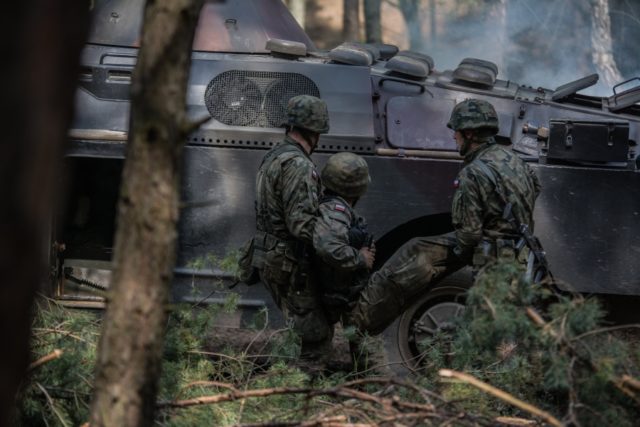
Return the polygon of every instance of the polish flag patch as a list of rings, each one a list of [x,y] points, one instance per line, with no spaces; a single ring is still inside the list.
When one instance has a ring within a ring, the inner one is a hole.
[[[457,189],[458,187],[459,189],[460,183],[459,179],[455,179],[453,182],[453,187]]]
[[[346,207],[345,206],[340,204],[336,204],[335,206],[335,210],[337,211],[344,212],[346,211]]]

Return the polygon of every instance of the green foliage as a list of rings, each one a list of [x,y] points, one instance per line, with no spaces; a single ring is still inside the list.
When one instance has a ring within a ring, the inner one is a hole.
[[[86,311],[74,312],[74,316],[69,316],[69,311],[50,300],[41,300],[34,316],[31,345],[34,361],[60,348],[63,352],[62,356],[38,367],[32,371],[22,392],[22,404],[18,409],[16,424],[32,426],[77,426],[87,421],[95,360],[95,351],[99,335],[100,317],[95,313]]]
[[[201,270],[209,268],[211,269],[218,268],[224,272],[237,275],[238,270],[239,250],[235,249],[227,252],[227,253],[222,259],[211,253],[195,258],[189,261],[186,266],[195,270]]]
[[[625,343],[609,334],[597,332],[605,314],[597,300],[571,295],[556,295],[545,287],[533,285],[524,280],[520,266],[503,262],[489,267],[478,278],[476,284],[468,291],[466,312],[460,319],[455,335],[449,339],[437,335],[421,343],[430,373],[444,366],[468,372],[480,379],[553,413],[560,418],[572,419],[584,426],[609,425],[630,425],[631,421],[640,417],[637,407],[613,385],[623,373],[638,376],[638,365]],[[452,399],[473,399],[466,405],[486,414],[521,415],[517,410],[493,399],[480,398],[465,385],[446,383],[442,394]],[[545,325],[536,324],[531,317],[532,311],[540,315]]]
[[[417,344],[424,354],[423,363],[425,375],[418,379],[420,386],[438,393],[456,404],[448,404],[451,410],[479,414],[490,419],[502,415],[529,416],[461,381],[442,382],[436,374],[441,367],[461,370],[552,413],[567,422],[578,422],[584,426],[608,425],[631,426],[640,416],[637,406],[615,386],[623,373],[638,378],[640,351],[599,328],[605,314],[596,300],[568,295],[558,296],[546,289],[526,282],[519,267],[513,264],[499,264],[487,268],[467,295],[467,308],[454,334],[441,332]],[[343,383],[350,373],[338,373],[328,376],[311,376],[299,368],[300,340],[290,327],[275,331],[267,329],[269,312],[263,310],[254,315],[251,345],[234,346],[232,331],[226,348],[211,348],[211,331],[219,314],[236,310],[239,296],[230,292],[223,305],[177,305],[172,308],[167,325],[162,376],[159,380],[159,401],[164,402],[230,392],[230,388],[238,390],[280,387],[329,389]],[[66,309],[54,302],[43,300],[35,314],[32,347],[34,361],[58,348],[64,351],[63,356],[35,368],[24,388],[16,424],[34,426],[77,426],[87,421],[101,317],[99,313]],[[301,394],[251,398],[212,405],[177,408],[163,407],[158,414],[156,425],[177,427],[199,425],[235,425],[269,421],[296,422],[325,411],[339,400],[325,396],[309,397]],[[409,388],[392,391],[397,398],[420,401],[420,394]],[[359,336],[365,358],[380,341]],[[382,393],[378,383],[362,386],[363,391]],[[347,328],[342,332],[347,339],[357,338],[355,330]],[[538,312],[544,325],[532,321],[531,310]],[[205,268],[215,261],[211,258],[194,264]],[[267,343],[255,344],[258,337]]]
[[[88,420],[96,351],[101,325],[101,316],[96,312],[67,309],[50,300],[42,300],[34,315],[32,350],[34,360],[61,348],[62,356],[35,369],[29,379],[23,391],[15,425],[44,426],[77,426]],[[176,305],[170,313],[165,338],[163,372],[159,382],[159,400],[175,399],[189,383],[205,380],[214,375],[215,367],[211,358],[203,352],[204,342],[218,314],[223,311],[232,311],[237,308],[238,294],[231,293],[223,305],[200,306]],[[191,390],[186,395],[195,391]]]

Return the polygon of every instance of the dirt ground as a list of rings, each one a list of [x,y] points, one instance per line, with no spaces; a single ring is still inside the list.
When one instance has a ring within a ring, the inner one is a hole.
[[[272,361],[270,355],[273,349],[273,345],[279,334],[283,333],[284,329],[273,329],[269,328],[259,330],[229,326],[217,326],[212,329],[208,338],[206,351],[215,354],[221,353],[238,355],[250,358],[258,366],[268,366]],[[341,326],[337,324],[333,342],[333,352],[329,361],[330,370],[348,370],[351,363],[348,342],[344,336]],[[612,335],[630,345],[630,353],[636,357],[640,357],[640,324],[619,325],[611,324],[603,327],[613,328]],[[297,360],[292,360],[290,364],[305,367]],[[640,364],[640,359],[635,361]]]
[[[243,355],[252,358],[257,365],[261,365],[270,363],[269,357],[272,350],[273,346],[279,335],[283,333],[284,329],[272,329],[268,328],[259,330],[233,327],[217,326],[212,329],[207,342],[207,347],[205,351],[213,353],[219,353]],[[342,332],[342,328],[338,325],[335,332],[333,342],[333,352],[329,361],[331,365],[338,366],[348,367],[350,363],[349,345]],[[297,364],[297,361],[292,361],[293,364]]]

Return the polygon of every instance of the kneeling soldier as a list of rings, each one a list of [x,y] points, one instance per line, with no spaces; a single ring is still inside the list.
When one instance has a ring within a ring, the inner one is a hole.
[[[456,190],[453,198],[452,221],[455,231],[454,235],[415,238],[403,245],[381,268],[373,274],[351,314],[351,320],[360,331],[372,334],[380,333],[418,297],[431,289],[435,283],[466,265],[471,265],[480,254],[495,258],[507,253],[515,254],[515,248],[521,240],[523,230],[533,230],[533,213],[535,202],[540,190],[540,184],[533,170],[512,151],[497,144],[494,138],[499,129],[497,113],[491,104],[482,100],[470,99],[457,104],[454,108],[447,126],[455,132],[454,136],[459,152],[464,158],[464,165],[454,183]]]

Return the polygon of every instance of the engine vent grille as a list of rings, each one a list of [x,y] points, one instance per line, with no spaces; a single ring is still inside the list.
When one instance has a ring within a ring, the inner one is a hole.
[[[212,117],[224,124],[235,126],[274,127],[279,127],[285,119],[287,102],[292,97],[304,94],[319,97],[319,91],[314,82],[305,76],[295,73],[230,70],[220,74],[210,81],[204,95],[205,104]]]

